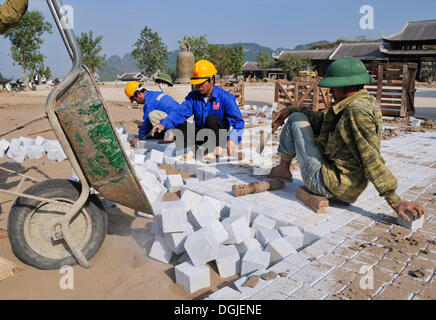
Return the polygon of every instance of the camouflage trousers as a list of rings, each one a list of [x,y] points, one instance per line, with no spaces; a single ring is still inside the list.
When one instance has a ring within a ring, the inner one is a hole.
[[[323,157],[315,143],[315,139],[314,134],[307,117],[304,113],[296,112],[291,114],[281,133],[280,142],[278,149],[278,153],[283,161],[291,161],[296,155],[299,165],[301,174],[306,188],[315,194],[332,198],[334,197],[324,185],[321,169]]]

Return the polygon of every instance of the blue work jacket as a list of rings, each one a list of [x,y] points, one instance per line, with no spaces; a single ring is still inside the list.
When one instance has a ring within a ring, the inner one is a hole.
[[[143,112],[144,112],[142,125],[138,132],[139,139],[144,139],[151,130],[152,129],[152,125],[148,118],[149,113],[155,110],[163,111],[168,115],[175,113],[180,107],[179,103],[178,103],[171,97],[164,93],[156,91],[152,91],[146,90],[144,99]],[[171,120],[168,121],[170,124]]]
[[[207,103],[202,95],[196,90],[191,91],[180,106],[179,111],[164,119],[159,122],[164,125],[165,129],[171,129],[185,122],[186,119],[194,115],[195,124],[200,128],[204,128],[207,116],[214,115],[219,119],[224,127],[228,130],[232,127],[232,129],[227,139],[232,140],[235,144],[239,144],[241,140],[245,124],[238,106],[236,102],[235,96],[223,89],[214,85],[212,93]]]

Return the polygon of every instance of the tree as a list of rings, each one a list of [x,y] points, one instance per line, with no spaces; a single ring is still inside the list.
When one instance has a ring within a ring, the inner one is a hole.
[[[99,36],[94,39],[94,34],[92,30],[87,33],[82,32],[80,36],[76,37],[83,57],[83,64],[87,66],[90,70],[91,74],[94,74],[95,71],[101,69],[106,63],[106,55],[98,55],[103,49],[101,43],[103,36]]]
[[[256,61],[261,68],[266,68],[274,66],[275,62],[274,61],[271,57],[270,53],[264,51],[260,51],[258,56],[256,57]],[[266,71],[262,71],[264,79],[268,73]]]
[[[285,54],[280,58],[279,63],[280,66],[286,74],[289,80],[296,76],[303,66],[311,65],[311,59],[308,57],[301,56],[290,54]]]
[[[41,37],[45,32],[52,33],[52,25],[48,22],[46,22],[42,13],[38,11],[28,11],[23,16],[19,23],[16,27],[12,28],[5,32],[4,37],[10,40],[11,44],[11,56],[15,62],[16,62],[21,66],[22,74],[22,80],[27,82],[26,73],[27,70],[36,71],[40,63],[43,63],[44,57],[39,51],[43,41]]]
[[[231,74],[238,76],[236,75],[241,75],[243,72],[243,67],[245,58],[245,54],[243,45],[240,43],[233,45],[233,47],[229,48],[228,53],[230,55],[229,58],[228,73]]]
[[[208,53],[207,53],[209,45],[210,45],[207,39],[206,40],[206,35],[203,35],[199,37],[190,36],[190,37],[186,36],[185,35],[184,40],[188,41],[191,46],[191,52],[192,52],[194,56],[194,60],[196,61],[204,59],[208,59]],[[177,41],[180,45],[183,41]]]
[[[207,52],[208,58],[215,66],[217,68],[218,74],[223,75],[238,75],[242,74],[245,55],[242,44],[236,44],[231,47],[221,46],[212,44],[208,46]]]
[[[137,65],[145,75],[149,75],[150,76],[159,70],[164,70],[169,54],[167,47],[162,41],[157,32],[154,32],[149,28],[146,25],[142,31],[141,31],[139,39],[133,44],[134,50],[130,53],[137,61]]]

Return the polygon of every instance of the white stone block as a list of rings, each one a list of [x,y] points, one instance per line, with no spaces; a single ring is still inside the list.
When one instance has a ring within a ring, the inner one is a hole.
[[[168,264],[170,261],[173,253],[169,247],[167,245],[164,238],[159,236],[155,236],[155,239],[152,245],[150,250],[149,257],[150,257],[154,259]]]
[[[275,263],[280,261],[284,258],[292,254],[297,253],[295,249],[287,240],[283,238],[279,238],[271,241],[266,245],[265,251],[270,252],[270,257],[271,263]]]
[[[184,185],[182,177],[180,174],[174,174],[170,175],[167,175],[167,179],[165,181],[165,187],[167,187],[168,191],[171,192],[175,192],[180,191],[182,186]]]
[[[300,229],[296,226],[283,226],[278,229],[282,236],[297,250],[299,250],[303,248],[304,238],[303,234]]]
[[[183,253],[185,251],[184,244],[188,235],[194,232],[194,228],[189,224],[188,223],[187,231],[181,232],[165,233],[164,235],[166,242],[168,246],[174,253],[179,254]]]
[[[135,148],[138,149],[147,149],[147,142],[143,140],[138,140],[135,145]]]
[[[260,242],[262,246],[266,246],[269,242],[273,240],[282,238],[282,237],[278,231],[274,229],[261,229],[256,231],[256,239]]]
[[[205,228],[209,229],[214,236],[218,243],[222,244],[223,243],[229,238],[229,234],[225,228],[218,219],[214,219],[205,226]]]
[[[183,179],[184,184],[190,186],[196,185],[200,183],[199,179],[195,178],[185,178],[187,179]]]
[[[214,167],[204,167],[203,170],[203,180],[207,180],[214,179],[216,177],[217,173],[217,169]]]
[[[28,147],[27,148],[27,155],[29,159],[39,159],[43,156],[44,152],[44,150],[41,146],[37,145],[32,145]]]
[[[265,229],[274,229],[276,225],[276,221],[261,214],[259,214],[253,221],[252,228],[256,230]]]
[[[268,267],[270,263],[270,253],[268,252],[259,251],[255,250],[248,250],[244,256],[243,256],[241,264],[241,276],[246,275],[250,273],[258,270],[263,269]]]
[[[7,140],[3,139],[1,140],[0,141],[0,150],[5,151],[9,148],[10,144]]]
[[[35,144],[35,143],[34,139],[26,137],[20,136],[19,139],[21,142],[22,146],[27,147]]]
[[[229,217],[238,216],[243,216],[247,219],[247,224],[250,224],[251,220],[251,213],[253,208],[253,204],[249,202],[236,199],[231,200],[230,208],[230,212]]]
[[[218,257],[219,249],[220,245],[211,232],[210,229],[203,228],[188,235],[184,245],[185,249],[189,256],[192,262],[196,266],[204,264],[210,261],[214,260]]]
[[[404,220],[401,216],[398,215],[396,220],[399,225],[404,227],[405,228],[412,230],[413,232],[423,227],[424,219],[424,215],[422,215],[419,219],[415,220],[412,219],[414,218],[412,214],[408,212],[406,212],[407,216],[409,217],[410,221],[408,221]]]
[[[143,165],[147,171],[151,172],[157,176],[158,174],[159,176],[159,169],[157,163],[154,162],[148,159],[146,161],[145,159],[144,165]]]
[[[191,209],[188,213],[188,215],[193,224],[196,229],[201,228],[206,226],[214,220],[216,219],[216,217],[214,213],[214,209],[213,209],[208,201],[206,201],[202,200],[201,202],[191,208]]]
[[[145,155],[136,153],[134,155],[134,159],[133,163],[135,164],[139,164],[139,165],[144,163],[145,161]]]
[[[188,262],[183,262],[185,263],[180,264],[175,267],[175,273],[176,283],[192,294],[197,291],[204,288],[210,287],[210,271],[208,267],[204,265],[195,266]]]
[[[138,149],[135,148],[134,150],[135,154],[138,154],[146,156],[147,150],[147,149],[138,148]]]
[[[210,197],[210,196],[205,195],[203,198],[203,201],[205,201],[209,202],[213,210],[213,214],[217,219],[221,220],[225,218],[226,216],[225,217],[226,211],[228,214],[228,207],[226,206],[224,201]]]
[[[164,165],[168,165],[174,167],[175,167],[175,165],[176,159],[172,157],[164,156],[163,163]]]
[[[246,218],[242,216],[236,216],[232,217],[228,217],[221,222],[229,234],[229,239],[224,244],[239,244],[245,239],[249,238],[251,233],[250,232]]]
[[[14,139],[11,139],[9,146],[9,148],[8,152],[13,152],[19,149],[20,146],[22,146],[22,144],[20,140],[16,138],[12,138]]]
[[[67,158],[65,154],[62,149],[49,149],[51,150],[47,151],[47,155],[48,159],[58,161],[56,162],[61,162]]]
[[[219,252],[216,262],[218,270],[220,277],[225,278],[232,276],[240,272],[241,260],[238,251],[234,245],[230,245],[226,246],[221,246]]]
[[[35,140],[35,145],[39,146],[43,146],[42,145],[46,140],[45,138],[41,136],[37,136]]]
[[[263,250],[262,246],[259,242],[259,241],[253,238],[246,238],[248,239],[244,239],[241,243],[236,245],[236,247],[240,255],[240,256],[244,256],[247,251],[250,250],[254,250],[261,251]]]
[[[209,299],[212,300],[232,300],[230,301],[238,300],[242,300],[246,297],[243,294],[236,290],[227,286],[226,286],[214,292],[213,294],[209,295]]]
[[[182,195],[181,198],[182,202],[183,200],[185,204],[187,210],[189,210],[197,205],[201,202],[203,197],[200,195],[194,192],[189,190],[185,190]]]
[[[188,226],[187,213],[184,202],[180,200],[176,201],[167,201],[162,203],[162,229],[164,233],[175,232],[183,232],[187,230]]]
[[[167,180],[167,175],[165,174],[160,174],[157,178],[157,180],[160,182],[158,183],[165,184],[166,178]],[[170,192],[169,189],[168,191]]]
[[[2,149],[0,149],[0,158],[3,158],[5,155],[5,151]]]
[[[147,154],[149,160],[150,160],[158,164],[163,164],[163,156],[164,156],[163,152],[153,149]]]

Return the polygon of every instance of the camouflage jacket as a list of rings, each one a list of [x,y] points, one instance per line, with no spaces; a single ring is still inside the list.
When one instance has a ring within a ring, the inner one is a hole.
[[[17,24],[26,11],[28,6],[28,0],[6,0],[2,6],[0,6],[0,34],[4,33],[11,27]]]
[[[389,169],[385,166],[385,162],[380,153],[380,149],[382,129],[382,116],[380,108],[373,97],[367,93],[366,88],[332,106],[325,114],[305,108],[289,107],[291,112],[302,112],[307,115],[314,133],[317,137],[315,141],[323,157],[323,161],[321,170],[325,186],[330,192],[343,201],[350,203],[354,202],[365,189],[369,180],[373,183],[380,195],[385,198],[391,207],[395,209],[401,201],[400,197],[396,194],[397,181]]]

